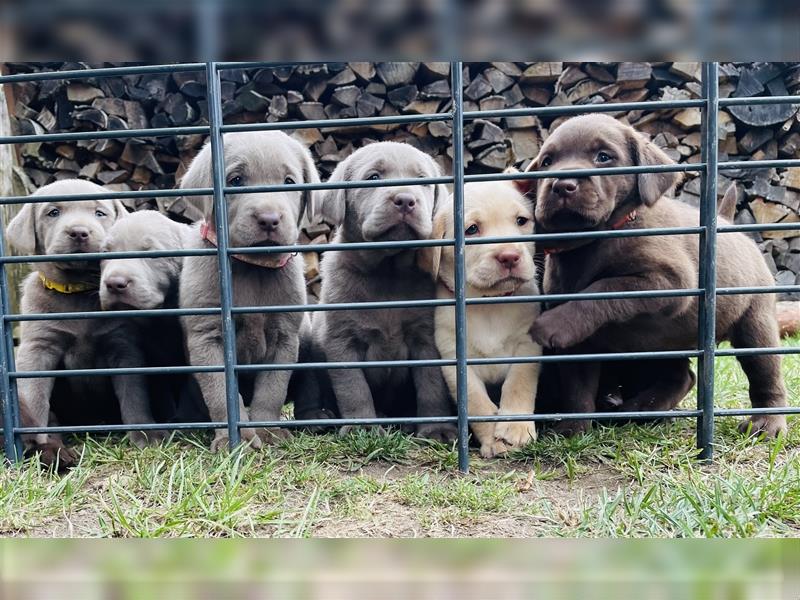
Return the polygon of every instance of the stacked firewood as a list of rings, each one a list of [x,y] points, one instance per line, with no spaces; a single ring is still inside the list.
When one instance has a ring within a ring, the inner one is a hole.
[[[235,70],[221,72],[222,110],[226,124],[423,114],[448,111],[452,108],[449,63],[357,62],[261,69]],[[10,101],[17,134],[202,125],[209,122],[203,71],[15,84]],[[464,67],[464,111],[696,98],[701,97],[700,62],[624,63],[498,62],[469,64]],[[60,178],[83,177],[117,190],[173,188],[205,139],[199,134],[170,137],[27,144],[17,147],[19,159],[35,188]],[[800,99],[798,105],[731,107],[719,111],[720,160],[800,158]],[[314,127],[293,133],[311,149],[324,178],[355,148],[376,140],[407,141],[434,157],[447,174],[452,172],[451,125],[447,122],[348,127]],[[564,118],[520,117],[476,119],[465,125],[465,165],[468,173],[498,172],[512,164],[523,169],[537,153],[542,139]],[[800,169],[742,169],[720,172],[720,194],[737,181],[739,194],[737,223],[800,221]],[[611,113],[651,136],[676,162],[699,162],[701,109],[691,109]],[[720,69],[720,97],[800,94],[800,63],[723,63]],[[767,232],[754,235],[778,284],[800,283],[800,236],[795,232]],[[190,199],[131,200],[131,208],[158,208],[179,219],[192,220],[199,216]],[[6,73],[89,67],[81,63],[5,63]],[[700,178],[690,172],[676,192],[681,200],[694,204],[699,202]],[[331,233],[325,224],[309,226],[304,233],[304,242],[325,242]],[[312,293],[317,290],[317,255],[307,254]]]

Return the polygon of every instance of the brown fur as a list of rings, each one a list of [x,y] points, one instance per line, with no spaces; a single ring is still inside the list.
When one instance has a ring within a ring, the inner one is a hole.
[[[571,352],[618,352],[692,349],[696,347],[699,298],[684,297],[566,302],[542,314],[531,329],[534,339],[549,349]],[[586,293],[687,288],[699,285],[698,237],[694,235],[637,237],[560,243],[547,258],[544,286],[545,293]],[[675,184],[675,174],[663,173],[529,181],[527,191],[535,192],[537,232],[583,231],[617,228],[635,229],[695,226],[699,224],[699,211],[663,195]],[[571,118],[550,135],[530,168],[548,170],[670,164],[670,158],[636,131],[604,114]],[[773,294],[718,296],[716,329],[717,341],[728,340],[737,348],[779,346]],[[719,234],[717,252],[717,285],[721,287],[768,286],[773,280],[755,244],[742,233]],[[658,380],[621,406],[623,410],[665,410],[673,408],[695,383],[687,360],[662,361]],[[747,356],[739,359],[750,383],[750,396],[753,407],[786,406],[786,393],[780,373],[780,356]],[[564,412],[594,411],[601,368],[599,363],[561,363],[560,368]],[[786,429],[785,417],[776,415],[753,416],[742,428],[774,435]],[[583,430],[587,423],[566,423],[565,431]],[[719,205],[725,214],[732,213],[730,197]],[[634,221],[624,222],[624,216],[636,210]]]

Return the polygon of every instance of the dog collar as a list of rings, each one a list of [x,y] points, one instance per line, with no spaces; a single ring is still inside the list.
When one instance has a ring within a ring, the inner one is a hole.
[[[482,297],[508,297],[514,295],[519,288],[521,284],[518,284],[513,290],[497,296],[485,295],[480,296]],[[455,291],[443,280],[440,279],[439,281],[451,294],[455,295]]]
[[[43,285],[46,289],[56,291],[60,293],[67,294],[83,293],[89,291],[95,291],[99,289],[99,283],[81,282],[75,282],[61,283],[48,278],[40,272],[37,273]]]
[[[231,256],[241,262],[257,266],[274,269],[283,269],[297,253],[288,253],[278,261],[277,265],[271,258],[269,254],[256,255],[232,254]],[[216,247],[217,245],[217,236],[213,225],[207,221],[203,221],[200,228],[201,238],[207,241]]]
[[[620,229],[629,223],[634,222],[637,218],[637,210],[635,209],[628,213],[611,225],[610,229],[616,230]],[[579,246],[570,247],[566,246],[564,247],[547,247],[543,248],[543,253],[546,255],[554,254],[574,249]],[[587,243],[591,241],[593,240],[587,240]]]

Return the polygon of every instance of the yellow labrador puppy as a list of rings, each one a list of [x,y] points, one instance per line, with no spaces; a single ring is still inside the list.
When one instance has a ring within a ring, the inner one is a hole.
[[[532,243],[469,244],[465,250],[467,296],[471,298],[538,294]],[[540,311],[539,303],[467,305],[467,357],[537,356],[541,354],[541,347],[532,340],[529,331]],[[520,236],[533,233],[532,204],[520,193],[512,182],[480,182],[465,185],[465,233],[467,239]],[[470,416],[525,414],[533,414],[539,371],[539,363],[508,365],[472,365],[468,367],[468,408]],[[500,423],[472,423],[472,430],[479,442],[481,456],[491,457],[525,445],[537,437],[533,421]],[[454,248],[427,248],[420,257],[421,267],[432,274],[437,283],[437,298],[454,298]],[[455,307],[436,307],[435,318],[435,340],[442,358],[456,358]],[[442,239],[454,236],[453,198],[435,215],[432,237]],[[456,394],[456,367],[444,367],[443,372],[452,396]],[[487,387],[501,386],[499,409],[490,397]]]

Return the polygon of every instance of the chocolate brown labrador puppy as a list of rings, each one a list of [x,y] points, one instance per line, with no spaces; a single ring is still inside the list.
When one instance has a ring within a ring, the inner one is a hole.
[[[566,240],[544,249],[547,255],[544,284],[545,293],[585,293],[692,288],[699,282],[698,237],[691,235],[614,238],[601,240]],[[549,349],[570,352],[619,352],[693,349],[696,345],[699,302],[697,297],[577,301],[563,303],[541,314],[532,328],[533,339]],[[520,183],[521,187],[535,193],[537,232],[554,232],[696,226],[699,222],[699,211],[664,195],[677,181],[674,172],[539,180]],[[548,137],[531,168],[548,171],[624,166],[672,164],[662,151],[634,129],[606,115],[590,115],[568,119]],[[716,333],[718,341],[729,340],[735,348],[774,347],[779,345],[774,296],[770,294],[720,296],[717,300]],[[755,244],[742,233],[727,233],[718,235],[717,285],[721,287],[768,286],[774,282]],[[659,376],[650,385],[623,403],[620,410],[668,410],[675,407],[695,383],[688,359],[660,360]],[[779,355],[737,357],[749,381],[752,407],[786,406],[786,392],[781,376]],[[560,363],[561,394],[564,412],[595,412],[601,363]],[[785,417],[778,415],[757,415],[741,425],[741,429],[773,436],[786,429]],[[566,434],[586,429],[588,421],[564,423],[561,428]]]

